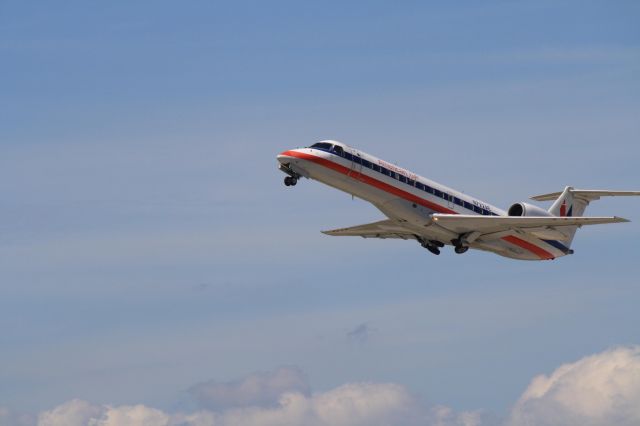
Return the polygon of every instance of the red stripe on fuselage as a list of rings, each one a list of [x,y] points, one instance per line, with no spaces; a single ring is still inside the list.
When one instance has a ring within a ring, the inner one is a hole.
[[[384,191],[431,209],[440,213],[459,214],[455,211],[444,207],[440,205],[416,196],[408,192],[373,178],[365,174],[353,170],[324,158],[309,154],[296,151],[287,151],[280,154],[307,160],[313,162],[345,175],[350,176],[364,183],[368,184]],[[526,241],[514,236],[501,237],[505,241],[530,251],[542,259],[554,259],[555,257],[550,253],[532,243]]]
[[[513,244],[521,247],[532,252],[542,259],[549,260],[554,259],[555,256],[534,244],[526,241],[514,236],[506,236],[502,238],[503,240]]]
[[[338,172],[352,177],[364,183],[368,184],[384,191],[439,212],[443,213],[456,214],[456,212],[402,190],[398,188],[346,167],[326,159],[309,154],[295,151],[287,151],[280,154],[311,161],[324,166]]]

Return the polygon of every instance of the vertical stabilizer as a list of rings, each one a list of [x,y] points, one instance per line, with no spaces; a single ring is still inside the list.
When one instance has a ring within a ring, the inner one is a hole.
[[[564,190],[555,200],[555,201],[549,209],[549,213],[555,216],[566,217],[581,216],[586,208],[588,201],[576,199],[573,194],[573,187],[567,186]],[[567,237],[565,241],[569,247],[573,239],[578,228],[576,225],[564,228],[562,233],[566,235]]]
[[[577,190],[572,187],[568,186],[561,192],[539,195],[530,198],[537,201],[554,201],[548,212],[554,216],[569,217],[581,217],[591,201],[597,200],[604,196],[640,196],[640,191],[620,191],[598,190]],[[566,242],[571,243],[578,227],[572,226],[562,230],[562,233],[567,235]]]
[[[558,197],[548,211],[554,216],[565,217],[577,217],[582,216],[590,200],[584,198],[575,196],[575,191],[573,187],[567,186],[562,193],[560,193]]]

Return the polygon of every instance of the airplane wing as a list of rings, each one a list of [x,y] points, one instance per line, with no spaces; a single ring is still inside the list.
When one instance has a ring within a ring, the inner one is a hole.
[[[433,214],[433,219],[434,223],[450,231],[460,234],[475,232],[482,234],[489,234],[498,233],[502,231],[519,230],[534,233],[544,230],[553,230],[559,227],[568,226],[577,226],[624,222],[628,222],[628,220],[620,217],[557,217],[503,216],[460,215],[448,214]]]
[[[391,220],[384,220],[382,221],[356,226],[331,230],[321,231],[325,234],[333,236],[360,236],[364,238],[379,238],[383,239],[392,238],[408,240],[406,239],[415,239],[415,235],[397,223]]]

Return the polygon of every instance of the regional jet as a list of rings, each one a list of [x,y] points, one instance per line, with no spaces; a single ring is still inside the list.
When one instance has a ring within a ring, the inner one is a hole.
[[[325,140],[304,148],[287,150],[277,156],[280,170],[287,175],[284,179],[285,186],[295,186],[302,177],[316,180],[369,202],[381,211],[387,219],[372,223],[322,232],[334,236],[357,236],[368,238],[415,240],[436,256],[444,246],[454,246],[455,253],[462,254],[470,248],[492,252],[505,257],[524,260],[550,260],[573,253],[571,245],[576,230],[584,225],[629,222],[621,217],[586,217],[582,215],[590,202],[606,196],[638,196],[640,191],[583,190],[567,187],[562,191],[530,197],[536,201],[554,201],[548,210],[526,202],[514,203],[507,211],[418,175],[337,141]]]

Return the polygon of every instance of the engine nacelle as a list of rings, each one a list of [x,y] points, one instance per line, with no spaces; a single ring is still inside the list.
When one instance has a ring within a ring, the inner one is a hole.
[[[527,216],[548,217],[552,217],[553,215],[547,211],[537,206],[529,204],[525,202],[521,202],[512,205],[508,210],[508,216]]]

